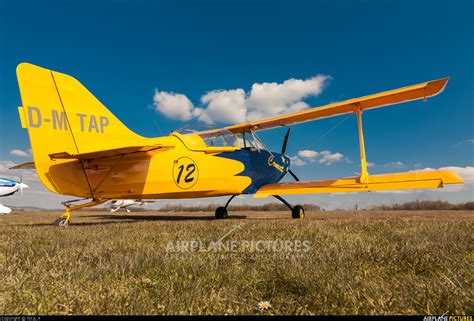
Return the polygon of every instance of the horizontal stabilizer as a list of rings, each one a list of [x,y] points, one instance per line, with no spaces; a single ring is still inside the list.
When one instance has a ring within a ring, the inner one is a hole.
[[[144,153],[154,151],[174,148],[174,146],[154,145],[147,146],[133,146],[113,149],[107,150],[98,151],[76,154],[71,154],[66,152],[54,153],[49,155],[52,160],[59,159],[69,159],[88,160],[101,158],[108,157],[120,156],[125,155],[136,153]]]
[[[432,188],[441,188],[446,184],[459,184],[464,182],[455,172],[447,170],[432,170],[430,171],[406,172],[389,174],[369,175],[368,179],[368,183],[360,183],[359,177],[353,177],[315,181],[306,181],[270,184],[261,187],[257,192],[254,197],[259,198],[275,195],[308,194],[323,193],[356,192],[365,192],[387,190],[419,189]]]
[[[10,170],[27,169],[35,169],[35,163],[33,162],[26,162],[9,168]]]

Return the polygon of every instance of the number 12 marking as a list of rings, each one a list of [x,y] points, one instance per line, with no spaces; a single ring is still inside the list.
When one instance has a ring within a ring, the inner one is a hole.
[[[173,179],[175,183],[179,188],[184,189],[189,189],[193,187],[197,182],[199,178],[199,171],[198,167],[194,161],[190,158],[186,157],[182,157],[174,161],[173,170]]]
[[[193,173],[195,172],[196,166],[193,164],[188,164],[186,167],[186,171],[187,173],[183,180],[187,183],[193,182],[192,181],[194,180]],[[178,167],[179,171],[177,178],[177,183],[180,184],[182,174],[185,167],[184,165],[181,165]]]

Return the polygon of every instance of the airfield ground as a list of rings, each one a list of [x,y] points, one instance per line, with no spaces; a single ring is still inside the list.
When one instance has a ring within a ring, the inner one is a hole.
[[[85,211],[73,213],[72,226],[63,229],[49,225],[58,216],[58,212],[30,212],[26,211],[0,216],[0,313],[5,314],[424,314],[473,314],[474,211],[350,212],[311,212],[303,221],[291,220],[289,212],[232,212],[229,220],[213,220],[213,213],[162,213],[156,212],[114,213]],[[259,241],[290,242],[285,251],[263,251],[249,246]],[[270,301],[271,309],[262,312],[258,308],[259,301]],[[306,242],[303,248],[296,249],[298,241]]]

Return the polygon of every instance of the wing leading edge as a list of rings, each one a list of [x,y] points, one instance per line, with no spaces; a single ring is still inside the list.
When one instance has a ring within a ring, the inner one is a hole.
[[[261,198],[273,195],[280,195],[303,194],[326,193],[357,192],[364,192],[388,190],[418,189],[431,188],[442,188],[446,184],[460,184],[464,182],[455,172],[447,170],[433,170],[429,171],[406,172],[389,174],[370,175],[368,183],[360,183],[360,177],[352,177],[326,180],[293,182],[283,183],[269,184],[262,187],[256,192],[254,198]]]

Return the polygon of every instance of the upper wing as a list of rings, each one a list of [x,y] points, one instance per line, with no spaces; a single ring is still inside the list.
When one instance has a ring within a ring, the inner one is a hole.
[[[419,99],[425,99],[440,93],[444,88],[450,78],[442,78],[444,79],[435,80],[410,86],[352,99],[306,110],[274,117],[258,121],[246,123],[231,126],[224,128],[234,133],[239,133],[251,130],[261,130],[313,120],[350,113],[355,111],[355,109],[366,110]]]
[[[306,194],[321,193],[356,192],[365,192],[385,190],[419,189],[422,188],[442,188],[446,184],[459,184],[464,182],[455,172],[447,170],[432,170],[430,171],[406,172],[402,173],[370,175],[367,183],[361,183],[359,177],[352,177],[336,179],[315,181],[306,181],[282,183],[269,184],[262,187],[256,192],[255,197],[258,198],[274,195]]]

